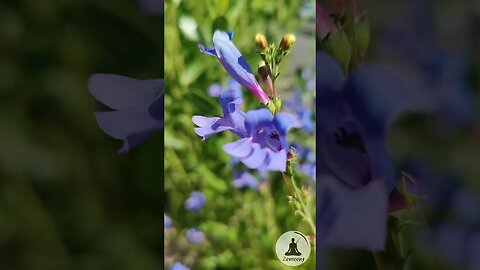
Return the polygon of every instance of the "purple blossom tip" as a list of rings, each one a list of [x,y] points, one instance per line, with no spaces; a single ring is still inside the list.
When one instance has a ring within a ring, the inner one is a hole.
[[[266,105],[270,100],[258,83],[250,67],[246,61],[231,40],[234,32],[225,32],[217,30],[214,34],[213,39],[214,48],[205,48],[205,46],[201,44],[198,45],[201,52],[205,54],[213,56],[217,58],[225,69],[232,77],[236,81],[257,97],[262,104]]]

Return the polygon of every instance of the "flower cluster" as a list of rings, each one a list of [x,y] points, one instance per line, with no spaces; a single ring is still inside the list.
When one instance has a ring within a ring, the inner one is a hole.
[[[295,125],[292,117],[284,113],[273,114],[271,110],[264,108],[245,112],[240,109],[243,99],[234,86],[219,95],[219,102],[223,112],[223,117],[214,117],[194,116],[191,121],[198,126],[194,131],[205,140],[213,134],[229,130],[241,139],[223,146],[224,151],[233,157],[238,159],[249,168],[254,169],[276,171],[285,171],[287,163],[287,154],[290,148],[286,138],[287,131]],[[231,40],[234,32],[215,31],[213,38],[214,48],[206,49],[203,45],[199,44],[200,51],[207,54],[217,57],[222,65],[232,78],[258,98],[262,104],[269,106],[270,100],[259,85],[250,67]],[[284,37],[285,41],[279,45],[286,51],[293,43],[292,38]],[[217,90],[210,91],[215,93]]]

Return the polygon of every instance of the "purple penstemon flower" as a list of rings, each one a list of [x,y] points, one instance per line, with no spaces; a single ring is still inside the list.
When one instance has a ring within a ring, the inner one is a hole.
[[[185,203],[185,208],[190,211],[195,212],[201,210],[204,206],[206,202],[206,199],[203,193],[199,191],[193,191],[188,198]]]
[[[238,108],[242,102],[235,91],[231,90],[224,93],[219,97],[220,104],[224,113],[224,117],[213,117],[193,116],[192,121],[199,127],[194,129],[198,135],[202,136],[204,140],[213,134],[227,130],[229,130],[240,137],[241,139],[231,143],[224,145],[223,150],[235,158],[237,158],[249,168],[256,169],[278,171],[285,171],[287,158],[288,146],[286,139],[286,134],[289,129],[294,126],[294,121],[287,113],[278,113],[274,116],[269,110],[265,109],[252,110],[245,113]]]
[[[165,214],[164,215],[164,230],[167,230],[171,228],[172,226],[172,222],[170,217]]]
[[[277,113],[274,117],[268,109],[259,109],[247,112],[245,120],[245,124],[247,135],[241,139],[223,146],[224,151],[236,158],[239,158],[248,168],[255,169],[265,169],[273,171],[285,171],[286,167],[287,155],[289,148],[286,138],[286,133],[294,124],[293,120],[287,113]]]
[[[222,84],[218,83],[213,83],[213,84],[209,86],[208,92],[209,96],[213,97],[217,97],[221,95],[224,91],[225,92],[222,86]],[[237,96],[241,98],[242,96],[241,87],[242,86],[235,81],[236,80],[230,79],[229,78],[227,85],[227,91],[230,90],[234,90],[238,92]]]
[[[123,146],[119,151],[120,155],[127,152],[163,128],[163,103],[164,91],[163,79],[138,80],[123,76],[111,74],[94,74],[89,79],[88,88],[92,96],[105,105],[116,111],[98,112],[95,113],[95,117],[99,126],[105,133],[114,138],[123,140]]]
[[[270,101],[268,97],[258,83],[249,65],[235,46],[232,41],[233,31],[225,32],[217,30],[214,34],[213,39],[213,47],[206,49],[204,45],[198,45],[201,52],[212,56],[216,57],[225,69],[232,77],[236,81],[258,98],[261,103],[265,105],[269,103]]]
[[[293,93],[293,97],[285,102],[285,106],[287,110],[293,113],[295,117],[296,125],[302,128],[305,132],[310,133],[314,133],[314,123],[312,117],[312,111],[308,108],[302,104],[302,98],[300,90],[296,89]]]
[[[258,189],[259,185],[259,183],[256,179],[251,173],[247,172],[243,172],[241,173],[236,173],[234,179],[232,183],[234,187],[239,189],[244,188]]]
[[[325,53],[317,52],[317,62],[317,167],[317,237],[319,246],[323,247],[360,248],[372,250],[381,250],[385,246],[388,197],[394,186],[395,176],[393,165],[384,144],[386,130],[395,117],[406,104],[407,97],[401,83],[393,73],[381,66],[364,66],[352,71],[348,78],[344,80],[341,68],[332,57]]]
[[[201,243],[205,241],[205,237],[204,233],[195,228],[192,228],[187,231],[187,237],[188,241],[192,243],[197,244]]]
[[[174,264],[170,267],[170,270],[189,270],[191,269],[181,263],[178,262]]]

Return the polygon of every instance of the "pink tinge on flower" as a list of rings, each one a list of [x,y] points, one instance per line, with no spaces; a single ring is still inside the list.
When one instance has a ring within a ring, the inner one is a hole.
[[[333,8],[334,13],[339,16],[343,16],[345,15],[347,2],[346,0],[330,0],[330,3]],[[353,2],[354,16],[356,22],[361,17],[363,13],[360,9],[360,7],[357,0],[352,0]],[[317,6],[317,12],[318,10],[318,4]]]
[[[214,48],[206,48],[202,44],[198,44],[199,48],[202,53],[216,57],[225,69],[232,77],[236,81],[243,86],[260,100],[261,103],[265,105],[270,102],[268,97],[258,83],[249,65],[235,46],[232,41],[233,31],[225,32],[217,30],[214,34],[213,39]]]
[[[337,28],[334,23],[332,19],[329,15],[317,1],[316,15],[317,15],[316,23],[317,35],[319,39],[320,40],[324,39],[328,34],[328,33],[337,31]]]

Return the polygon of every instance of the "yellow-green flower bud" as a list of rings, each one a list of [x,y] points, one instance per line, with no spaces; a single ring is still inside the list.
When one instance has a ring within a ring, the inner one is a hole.
[[[268,48],[268,43],[266,38],[263,34],[257,33],[255,36],[254,40],[257,47],[258,51],[262,53],[266,51]]]
[[[345,32],[343,31],[339,31],[335,32],[331,32],[322,42],[324,49],[331,54],[332,54],[335,59],[340,63],[342,67],[345,71],[349,69],[350,62],[352,54],[352,47]]]
[[[275,106],[277,112],[279,112],[281,108],[282,104],[282,102],[280,98],[276,98],[278,99],[273,100],[273,102]]]
[[[355,27],[356,39],[356,45],[358,49],[359,53],[362,58],[364,57],[369,45],[370,41],[370,29],[369,24],[366,17],[362,17],[358,22]]]
[[[285,34],[282,38],[282,39],[279,46],[280,49],[285,51],[290,50],[293,46],[296,40],[296,37],[292,34]]]
[[[276,113],[276,109],[274,104],[272,103],[274,102],[270,102],[265,105],[268,110],[274,114]]]

